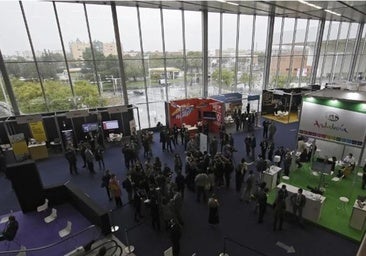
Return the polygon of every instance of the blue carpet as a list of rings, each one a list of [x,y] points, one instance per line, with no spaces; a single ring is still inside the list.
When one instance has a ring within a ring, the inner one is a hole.
[[[279,242],[294,246],[296,251],[295,255],[311,255],[315,256],[330,255],[355,255],[359,244],[308,223],[303,230],[288,219],[284,225],[285,230],[281,232],[272,232],[273,213],[269,206],[263,224],[257,224],[257,217],[253,210],[253,205],[247,205],[240,202],[237,194],[234,190],[234,181],[233,179],[229,190],[222,189],[217,192],[221,204],[220,209],[220,223],[215,229],[208,224],[208,210],[207,205],[195,202],[195,194],[187,191],[184,201],[183,212],[184,224],[181,245],[181,256],[189,256],[195,252],[199,255],[209,256],[216,255],[223,250],[224,242],[224,237],[229,237],[245,247],[232,242],[227,242],[228,253],[232,256],[238,255],[286,255],[286,251],[275,244]],[[142,223],[135,223],[133,213],[133,208],[127,204],[123,208],[112,211],[111,218],[112,223],[121,227],[115,235],[126,244],[125,228],[129,230],[128,235],[129,240],[136,248],[136,256],[161,256],[170,245],[168,233],[164,231],[163,223],[161,232],[153,231],[148,209],[144,213],[145,217]],[[102,173],[97,171],[96,175],[90,175],[86,169],[81,168],[82,164],[81,159],[78,159],[79,175],[70,176],[67,166],[67,162],[63,155],[55,155],[46,160],[38,161],[37,165],[44,185],[49,186],[63,183],[69,180],[77,185],[101,206],[111,210],[115,207],[114,202],[109,202],[105,190],[100,187]],[[121,180],[125,179],[126,173],[120,146],[109,145],[105,153],[106,168],[110,169]],[[287,124],[276,123],[277,131],[275,138],[275,146],[281,146],[292,149],[296,148],[297,123]],[[4,185],[4,192],[0,196],[0,201],[5,207],[0,208],[0,213],[7,213],[10,209],[19,210],[19,207],[6,179],[0,179],[0,186]],[[227,132],[232,132],[235,142],[235,148],[239,151],[234,154],[236,164],[245,155],[244,140],[246,133],[241,131],[237,132],[231,127]],[[158,134],[154,134],[154,142],[152,148],[155,156],[159,156],[163,162],[173,168],[173,153],[162,152]],[[262,128],[257,128],[254,132],[257,142],[256,154],[260,154],[259,144],[262,139]],[[179,144],[175,152],[184,155],[184,148]],[[127,202],[127,195],[123,192],[123,203]],[[141,151],[139,159],[143,159]]]

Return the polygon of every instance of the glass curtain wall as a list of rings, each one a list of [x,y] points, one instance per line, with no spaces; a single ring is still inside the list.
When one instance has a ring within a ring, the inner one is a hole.
[[[359,48],[357,61],[354,73],[354,78],[356,81],[360,81],[365,79],[366,69],[366,29],[364,25],[362,36],[360,43],[360,47]]]
[[[317,75],[317,80],[319,84],[346,82],[348,75],[352,59],[352,55],[355,45],[358,28],[359,24],[346,22],[326,21],[322,44]]]
[[[221,61],[220,42],[220,13],[208,13],[208,77],[208,95],[217,95],[221,93],[220,72]]]

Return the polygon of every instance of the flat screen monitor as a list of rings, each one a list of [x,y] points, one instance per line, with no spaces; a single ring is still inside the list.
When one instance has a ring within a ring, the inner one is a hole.
[[[215,120],[217,119],[216,114],[216,112],[208,111],[203,111],[202,118],[202,119],[211,120]]]
[[[86,124],[82,124],[82,129],[84,133],[92,132],[93,131],[97,131],[98,129],[98,124],[96,123],[84,123]]]
[[[103,129],[106,130],[118,129],[119,127],[118,120],[111,120],[109,121],[103,121]]]

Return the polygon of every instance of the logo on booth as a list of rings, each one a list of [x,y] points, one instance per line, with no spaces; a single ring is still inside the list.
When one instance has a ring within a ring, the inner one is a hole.
[[[328,112],[325,117],[326,119],[332,122],[337,122],[340,118],[337,113],[332,112]]]
[[[175,110],[171,115],[172,117],[176,119],[180,119],[184,117],[186,117],[190,115],[194,108],[193,106],[182,106],[182,107]]]

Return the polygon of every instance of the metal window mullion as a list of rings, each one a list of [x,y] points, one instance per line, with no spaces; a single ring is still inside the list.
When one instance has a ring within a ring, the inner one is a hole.
[[[6,90],[8,94],[9,98],[12,108],[14,115],[20,115],[20,113],[16,98],[11,84],[10,79],[8,75],[2,53],[0,48],[0,72],[2,76],[5,86]]]
[[[279,72],[281,59],[282,50],[283,36],[284,22],[285,18],[283,17],[282,16],[281,23],[281,27],[280,38],[279,47],[277,63],[276,69],[275,84],[275,88],[277,88]]]
[[[253,62],[254,56],[255,38],[255,30],[256,16],[254,13],[253,17],[252,26],[252,39],[251,48],[251,52],[250,57],[251,55],[250,62],[250,66],[249,81],[249,85],[248,83],[249,88],[249,92],[251,92],[253,76]]]
[[[222,92],[222,46],[223,28],[223,14],[221,11],[220,16],[220,32],[219,37],[220,35],[219,42],[219,75],[219,94],[223,93]]]
[[[346,53],[349,41],[349,39],[351,28],[352,23],[350,21],[349,24],[347,33],[347,37],[344,49],[344,53],[342,55],[341,53],[341,58],[340,62],[341,64],[339,72],[340,76],[341,74],[342,76],[344,64],[344,57],[348,54]],[[352,56],[355,57],[357,56]],[[338,53],[338,50],[337,51]],[[348,74],[347,75],[348,77]]]
[[[148,126],[151,127],[150,116],[149,105],[148,96],[147,85],[146,76],[145,61],[144,56],[143,41],[141,27],[140,12],[139,7],[140,6],[136,5],[137,14],[138,24],[139,34],[140,44],[140,48],[142,59],[142,65],[144,77],[144,82],[146,101],[146,106],[148,121]],[[150,76],[149,79],[151,79]]]
[[[263,78],[263,82],[262,87],[263,89],[267,89],[267,86],[269,82],[270,69],[272,52],[273,37],[274,25],[274,19],[275,19],[274,15],[270,15],[268,19],[267,30],[267,39],[265,53],[265,62]]]
[[[289,69],[287,81],[288,85],[290,84],[290,77],[292,77],[293,60],[294,51],[296,39],[297,24],[298,18],[295,18],[294,28],[292,40],[291,54],[290,58]]]
[[[359,58],[363,58],[361,54],[358,54],[362,38],[362,36],[364,28],[364,23],[360,23],[358,26],[358,28],[355,43],[352,54],[352,58],[349,69],[348,74],[348,76],[347,80],[351,81],[353,76],[355,72],[355,68],[358,57],[359,55]]]
[[[335,48],[333,55],[332,63],[330,72],[331,76],[330,75],[329,82],[330,82],[334,80],[334,69],[335,63],[337,59],[338,53],[339,39],[342,29],[343,22],[341,21],[338,26],[337,36]]]
[[[168,80],[167,74],[167,70],[166,65],[167,64],[166,59],[165,39],[164,27],[164,24],[163,11],[161,7],[160,8],[160,13],[161,31],[162,43],[163,55],[164,69],[165,81],[165,85],[166,101],[169,101],[168,94],[168,84],[167,80]]]
[[[122,50],[122,46],[120,38],[120,34],[119,30],[118,19],[115,2],[111,2],[111,9],[113,21],[115,38],[116,42],[118,58],[119,68],[120,77],[122,89],[124,104],[124,105],[128,105],[129,103],[127,89],[126,78],[124,64],[124,60]],[[139,126],[141,130],[141,126],[139,125]]]
[[[307,23],[306,27],[304,40],[304,44],[302,52],[302,57],[301,62],[300,69],[299,73],[298,86],[301,87],[301,83],[302,73],[304,66],[305,56],[307,44],[309,29],[310,23],[310,19],[307,19]]]
[[[186,46],[185,29],[185,18],[184,11],[183,7],[181,11],[182,15],[182,28],[183,52],[183,56],[184,74],[184,82],[185,98],[188,98],[187,85],[187,61]]]
[[[21,9],[22,15],[26,30],[27,34],[31,49],[32,54],[38,77],[41,87],[42,94],[44,99],[47,111],[49,112],[49,108],[48,103],[45,92],[43,81],[39,68],[38,62],[36,57],[34,48],[30,32],[25,13],[22,2],[20,0],[19,3]]]
[[[65,64],[68,76],[70,87],[73,99],[73,102],[76,103],[74,100],[75,95],[74,91],[73,84],[71,77],[70,71],[65,48],[64,42],[63,38],[60,24],[58,16],[58,14],[55,2],[52,2],[53,4],[54,11],[56,20],[57,28],[58,26],[58,31],[62,48]],[[77,107],[77,104],[74,105]]]
[[[239,43],[239,39],[240,21],[240,13],[237,14],[237,18],[236,37],[236,45],[235,58],[234,77],[235,91],[237,91],[237,82],[238,64]]]
[[[319,24],[318,25],[317,37],[315,45],[314,52],[315,52],[312,64],[310,80],[309,82],[312,84],[313,84],[316,82],[316,78],[317,76],[321,50],[322,40],[324,33],[325,23],[325,19],[321,19]]]
[[[321,86],[321,84],[324,70],[324,67],[326,59],[327,50],[329,41],[330,34],[332,26],[332,21],[330,21],[328,29],[328,31],[325,47],[324,46],[323,60],[321,70],[320,78],[319,82]]]
[[[364,27],[364,23],[360,23],[362,24],[359,24],[359,33],[361,29],[361,32],[358,37],[357,40],[359,43],[360,44],[362,40],[362,39],[364,40],[363,43],[361,53],[359,50],[355,52],[354,53],[355,56],[357,54],[359,57],[359,61],[358,59],[357,65],[356,72],[360,72],[360,64],[362,59],[360,59],[364,56],[364,52],[366,44],[366,32],[365,34],[363,39],[362,37],[362,35]],[[357,44],[357,42],[355,48],[356,48]]]
[[[201,67],[203,71],[203,86],[201,96],[206,97],[204,98],[208,97],[208,13],[207,11],[203,11],[201,12],[202,22],[201,26],[202,30],[202,57],[201,59],[202,63]]]
[[[83,4],[84,9],[84,13],[86,21],[88,35],[90,46],[92,56],[92,60],[94,68],[95,77],[96,79],[98,92],[99,96],[101,96],[100,81],[97,68],[96,60],[95,55],[94,48],[91,35],[89,22],[87,10],[85,2]]]

